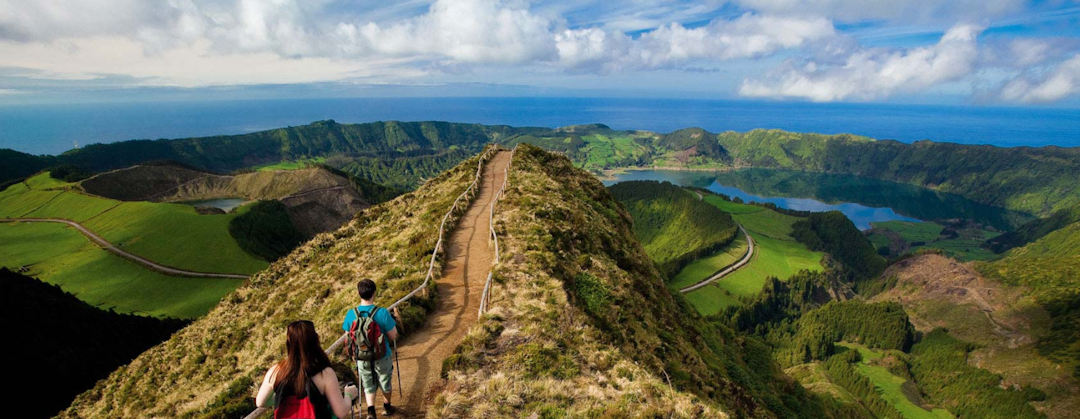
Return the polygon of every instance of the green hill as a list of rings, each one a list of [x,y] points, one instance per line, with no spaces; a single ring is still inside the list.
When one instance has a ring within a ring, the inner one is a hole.
[[[730,215],[700,200],[696,195],[668,182],[644,181],[627,181],[613,185],[609,189],[618,201],[624,206],[634,219],[634,233],[651,259],[657,264],[661,272],[670,278],[692,261],[727,246],[736,237],[738,230]]]
[[[1026,217],[1023,213],[1046,216],[1052,212],[1080,205],[1080,189],[1074,181],[1080,174],[1080,148],[1042,147],[1005,148],[924,141],[909,144],[845,134],[827,135],[767,130],[713,134],[699,129],[685,129],[662,135],[644,131],[616,131],[599,124],[552,129],[439,122],[378,122],[359,124],[339,124],[333,121],[321,121],[306,125],[239,135],[169,140],[141,140],[91,145],[56,156],[33,156],[8,150],[0,153],[0,182],[10,182],[52,165],[67,164],[94,171],[112,170],[154,160],[171,160],[204,170],[227,171],[276,163],[321,159],[327,164],[381,184],[408,190],[463,160],[491,141],[507,145],[526,142],[564,153],[580,166],[594,170],[653,165],[710,169],[757,167],[852,175],[910,184],[959,195],[978,203],[1018,211],[1005,221]]]
[[[1036,300],[1053,317],[1050,331],[1039,341],[1038,348],[1041,355],[1072,368],[1074,377],[1080,378],[1080,221],[1056,230],[1029,244],[1009,251],[1003,259],[977,266],[983,273],[1008,283],[1027,287]]]
[[[12,372],[25,388],[48,389],[48,396],[23,404],[19,409],[19,415],[25,417],[49,417],[64,409],[76,395],[92,387],[96,381],[150,347],[164,340],[185,325],[185,321],[122,314],[98,309],[90,306],[58,287],[49,285],[30,277],[0,267],[0,313],[8,323],[7,329],[11,340],[5,345],[4,354],[14,360]]]
[[[559,416],[634,416],[719,417],[721,411],[744,417],[830,417],[833,409],[784,377],[763,348],[741,340],[726,326],[709,323],[668,292],[663,279],[632,234],[630,217],[600,182],[562,157],[522,145],[515,155],[506,196],[500,203],[495,225],[503,238],[505,262],[496,269],[494,310],[473,328],[446,369],[448,382],[435,397],[432,412],[488,412],[497,417]],[[297,317],[314,320],[326,345],[337,336],[340,313],[355,302],[355,277],[373,277],[380,285],[380,304],[396,300],[421,282],[442,213],[471,180],[476,161],[472,159],[408,194],[365,211],[353,222],[334,233],[317,237],[248,281],[203,318],[143,354],[76,399],[63,417],[233,417],[250,409],[252,384],[280,354],[283,326]],[[405,330],[414,330],[422,318],[433,297],[412,300],[404,306]],[[564,389],[587,389],[567,398]]]

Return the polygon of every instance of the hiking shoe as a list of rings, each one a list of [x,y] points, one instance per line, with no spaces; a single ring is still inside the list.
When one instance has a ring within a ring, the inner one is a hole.
[[[367,413],[365,417],[365,419],[376,419],[375,410],[374,406],[369,406],[367,409]]]
[[[391,416],[395,414],[397,410],[395,407],[388,403],[384,403],[383,405],[384,411],[384,416]]]

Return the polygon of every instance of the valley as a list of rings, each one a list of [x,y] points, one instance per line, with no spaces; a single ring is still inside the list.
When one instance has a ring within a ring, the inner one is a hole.
[[[858,137],[761,131],[713,134],[695,128],[663,134],[586,125],[551,129],[440,123],[339,124],[328,122],[237,136],[155,142],[141,154],[174,161],[139,160],[122,152],[136,144],[114,143],[52,157],[68,165],[92,159],[94,165],[80,168],[90,177],[54,179],[47,170],[18,180],[0,192],[0,258],[5,266],[60,286],[99,309],[197,320],[191,326],[114,372],[93,391],[79,396],[65,416],[97,416],[121,407],[134,391],[141,410],[157,415],[209,418],[252,410],[246,391],[276,350],[273,324],[234,319],[237,313],[278,323],[299,314],[326,324],[349,302],[351,278],[365,275],[379,282],[391,302],[421,284],[424,255],[432,252],[431,230],[463,186],[476,152],[489,143],[518,147],[505,198],[492,223],[509,255],[494,268],[490,314],[478,316],[468,332],[447,341],[441,372],[426,358],[411,360],[437,390],[429,396],[409,394],[425,410],[451,416],[467,411],[598,415],[620,397],[664,398],[672,403],[658,412],[693,417],[694,409],[754,417],[882,417],[908,419],[964,417],[1068,418],[1077,394],[1074,284],[1071,280],[1075,212],[1061,204],[1075,198],[1059,177],[1071,170],[1070,150],[1027,150],[1006,159],[994,149],[934,143],[901,144]],[[402,325],[420,341],[431,337],[427,314],[446,320],[435,294],[454,294],[441,283],[401,307]],[[188,271],[250,276],[249,280],[168,275],[104,250],[67,224],[24,222],[21,217],[75,221],[117,248],[159,265]],[[1033,187],[1023,176],[1001,179],[975,169],[989,164],[1021,171],[1046,154],[1063,160],[1037,172],[1057,180]],[[968,180],[930,179],[943,162],[913,163],[929,154],[978,154],[976,161],[957,160],[949,171],[982,179],[982,190]],[[176,377],[177,394],[131,387],[137,370],[154,377]],[[506,394],[486,387],[489,380],[534,394],[521,404],[503,405]],[[573,382],[591,392],[574,402],[547,395]],[[593,387],[597,377],[626,381],[617,388]],[[883,163],[884,149],[909,161]],[[900,164],[904,170],[880,170],[877,164]],[[175,368],[162,364],[174,358],[187,360]],[[507,365],[526,365],[524,370],[508,374]],[[563,323],[585,334],[565,334]]]

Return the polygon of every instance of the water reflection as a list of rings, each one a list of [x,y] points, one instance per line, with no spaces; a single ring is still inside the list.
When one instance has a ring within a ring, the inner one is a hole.
[[[924,221],[959,218],[968,219],[1002,229],[1009,229],[1031,219],[1030,215],[977,203],[956,195],[943,193],[915,186],[853,176],[766,169],[745,169],[725,172],[703,172],[654,170],[625,172],[603,182],[607,185],[627,180],[649,180],[668,181],[678,185],[699,187],[748,201],[771,202],[781,207],[799,210],[820,211],[838,210],[844,213],[861,229],[869,228],[871,222],[895,220]]]

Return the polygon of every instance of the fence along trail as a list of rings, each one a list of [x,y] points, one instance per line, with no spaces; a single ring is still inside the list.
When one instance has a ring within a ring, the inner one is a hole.
[[[473,200],[468,201],[469,190],[461,194],[451,210],[444,217],[439,232],[440,237],[432,256],[427,277],[422,285],[387,308],[391,310],[425,288],[432,276],[436,255],[442,247],[446,255],[441,277],[437,281],[438,298],[435,309],[428,314],[423,326],[398,342],[401,387],[399,392],[397,377],[393,377],[394,390],[393,403],[400,408],[397,417],[422,417],[439,380],[443,360],[452,353],[471,325],[478,319],[485,287],[495,258],[495,250],[488,245],[494,234],[491,224],[495,202],[505,185],[513,152],[489,148],[493,155],[481,157],[474,186],[476,190]],[[448,243],[443,245],[443,229],[455,208],[466,203],[468,207],[447,239]],[[338,357],[347,335],[343,335],[325,350],[332,357]],[[259,408],[247,415],[245,419],[268,417],[268,409]],[[361,406],[363,396],[354,407]],[[377,397],[377,403],[381,403],[381,397]]]
[[[450,355],[468,330],[477,320],[485,282],[494,260],[494,250],[489,244],[491,221],[488,211],[506,177],[511,153],[503,151],[494,155],[484,169],[477,196],[470,205],[449,238],[443,273],[437,284],[438,300],[434,311],[429,313],[422,329],[399,341],[399,355],[403,397],[399,402],[406,415],[421,415],[429,400],[430,391],[440,379],[442,361]]]

